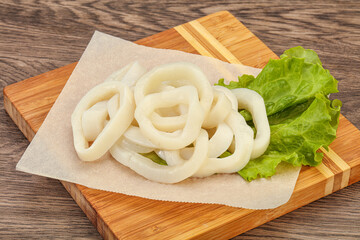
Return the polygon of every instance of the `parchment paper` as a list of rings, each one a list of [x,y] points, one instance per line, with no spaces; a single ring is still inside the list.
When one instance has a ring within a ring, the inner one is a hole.
[[[138,61],[149,70],[155,66],[166,63],[182,61],[194,63],[202,69],[211,83],[215,83],[221,78],[225,77],[227,81],[236,80],[238,75],[247,74],[258,75],[260,69],[226,63],[212,58],[195,55],[173,50],[156,49],[142,46],[96,31],[66,85],[39,130],[16,166],[17,170],[79,184],[92,188],[159,200],[187,202],[225,204],[229,206],[256,209],[275,208],[287,202],[292,194],[300,169],[284,165],[279,166],[277,174],[268,179],[259,179],[248,183],[237,174],[219,174],[204,178],[191,178],[176,184],[163,184],[150,181],[117,162],[108,155],[94,162],[83,162],[78,158],[74,149],[72,131],[70,119],[73,111],[78,102],[89,89],[102,82],[113,72],[125,66],[133,61]]]

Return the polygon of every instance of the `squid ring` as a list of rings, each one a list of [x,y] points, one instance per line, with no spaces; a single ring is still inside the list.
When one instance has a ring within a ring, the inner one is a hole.
[[[230,89],[227,88],[222,86],[217,85],[212,87],[214,88],[214,89],[221,92],[225,94],[225,95],[229,100],[231,103],[232,109],[236,111],[238,111],[238,101],[234,94],[232,93]]]
[[[208,133],[204,130],[202,130],[194,143],[195,145],[194,152],[191,158],[182,164],[173,166],[160,165],[145,157],[133,151],[130,151],[120,147],[116,143],[110,150],[110,152],[113,157],[122,164],[128,167],[137,173],[150,180],[163,183],[176,183],[181,181],[193,175],[197,171],[207,158],[208,144]]]
[[[107,102],[105,101],[100,101],[102,102],[98,102],[91,107],[82,114],[82,128],[85,139],[90,142],[90,141],[94,141],[104,128],[104,124],[108,115],[107,106]]]
[[[189,63],[183,62],[178,63],[174,63],[166,64],[156,67],[147,73],[139,79],[134,90],[134,95],[137,106],[144,99],[147,94],[153,93],[160,92],[166,85],[175,87],[176,88],[187,85],[191,85],[197,88],[199,100],[202,107],[205,115],[206,115],[210,109],[213,98],[213,93],[212,88],[205,74],[196,65]]]
[[[223,122],[218,125],[216,130],[213,136],[210,138],[209,143],[209,153],[208,155],[210,158],[219,156],[227,150],[232,142],[233,138],[233,133],[232,129],[225,123]]]
[[[148,153],[153,151],[156,149],[152,148],[146,147],[142,145],[137,144],[123,137],[120,139],[119,139],[117,143],[119,147],[133,151],[139,153]]]
[[[150,116],[151,120],[156,128],[162,131],[172,132],[177,130],[178,129],[184,128],[185,124],[186,124],[187,114],[182,114],[178,116],[174,116],[164,117],[161,116],[155,112]]]
[[[140,128],[135,126],[130,126],[125,132],[123,135],[124,138],[133,143],[150,149],[154,149],[158,147],[157,146],[153,144],[150,140],[145,137],[140,130]]]
[[[233,132],[228,125],[224,123],[220,123],[217,128],[214,134],[209,141],[209,146],[208,157],[218,157],[228,149],[233,139]],[[194,147],[188,147],[183,149],[175,150],[157,150],[155,151],[158,156],[166,161],[168,165],[177,165],[182,163],[186,161],[192,154]]]
[[[182,155],[185,151],[187,156],[192,156],[193,152],[193,147],[188,147],[178,150],[156,150],[155,153],[161,158],[166,161],[167,165],[172,166],[182,164],[187,161],[185,160],[186,159],[189,159],[189,157],[184,157],[186,158],[185,159],[180,155]]]
[[[186,122],[187,114],[186,116],[187,110],[187,109],[185,105],[181,105],[168,109],[170,108],[164,109],[159,109],[155,112],[152,114],[151,119],[154,124],[154,126],[158,129],[162,131],[169,131],[171,132],[184,127]],[[166,91],[175,89],[175,87],[166,85],[160,90],[162,91]]]
[[[209,150],[208,157],[218,157],[228,149],[232,142],[233,138],[233,132],[228,125],[224,123],[220,123],[217,127],[215,132],[209,140]],[[187,148],[176,150],[169,151],[163,150],[158,150],[155,152],[169,164],[173,165],[181,163],[184,160],[181,155],[189,156],[193,147],[187,147]]]
[[[183,148],[192,143],[198,137],[204,118],[204,112],[198,99],[196,88],[189,86],[183,86],[169,91],[151,94],[147,95],[140,103],[135,110],[135,118],[139,125],[141,132],[154,144],[160,148],[168,150],[173,150]],[[158,108],[169,107],[174,106],[180,104],[186,104],[189,106],[187,116],[185,127],[180,131],[170,132],[164,132],[156,128],[150,118],[151,114]]]
[[[138,79],[146,73],[146,69],[141,65],[140,65],[138,61],[136,61],[131,63],[119,70],[111,74],[105,81],[120,81],[125,84],[132,88],[135,86]]]
[[[132,122],[135,106],[133,95],[129,87],[119,82],[110,81],[98,85],[90,90],[80,101],[76,107],[71,117],[71,121],[72,125],[74,142],[75,149],[80,159],[84,161],[93,161],[98,159],[106,153],[121,135],[122,135]],[[97,137],[89,148],[89,143],[85,138],[82,127],[82,119],[83,113],[96,103],[99,102],[110,99],[114,94],[119,94],[119,108],[115,115],[108,123],[103,130]]]
[[[202,126],[205,128],[210,129],[215,127],[226,118],[231,111],[232,110],[230,101],[223,92],[217,91],[218,90],[213,90],[214,94],[212,105],[208,114],[206,117]]]
[[[251,154],[254,140],[253,139],[253,133],[252,129],[248,126],[241,123],[242,116],[237,112],[233,111],[224,122],[232,129],[235,139],[235,147],[234,152],[230,156],[223,158],[215,158],[209,157],[203,165],[193,176],[196,177],[204,177],[209,176],[215,173],[231,173],[236,172],[243,168],[247,164],[250,159]]]
[[[270,128],[266,112],[266,110],[263,98],[256,92],[252,90],[245,88],[239,88],[237,89],[231,89],[232,93],[237,97],[238,101],[239,109],[246,109],[251,113],[255,127],[257,131],[251,156],[252,159],[256,158],[262,155],[266,150],[270,142]]]

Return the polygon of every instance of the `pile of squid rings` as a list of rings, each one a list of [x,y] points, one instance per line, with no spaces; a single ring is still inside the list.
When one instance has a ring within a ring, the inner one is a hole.
[[[176,183],[191,177],[205,177],[218,173],[233,173],[239,171],[247,164],[249,160],[261,156],[267,148],[270,141],[270,129],[263,100],[261,96],[254,91],[244,88],[230,90],[220,86],[212,86],[204,73],[194,64],[182,62],[160,65],[148,71],[136,61],[110,75],[104,82],[91,89],[78,103],[71,117],[75,150],[81,160],[86,161],[98,160],[108,152],[119,162],[146,178],[153,181],[164,183]],[[239,111],[244,108],[251,113],[256,132],[256,136]],[[161,165],[144,156],[143,154],[153,152],[166,161],[166,165]],[[227,156],[222,156],[223,152],[228,152]]]

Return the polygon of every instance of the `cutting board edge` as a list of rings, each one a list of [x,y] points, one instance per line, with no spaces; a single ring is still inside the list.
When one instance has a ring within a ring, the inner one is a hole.
[[[100,235],[104,237],[104,239],[117,239],[115,235],[111,229],[103,220],[98,214],[96,210],[93,207],[84,194],[82,193],[81,189],[78,184],[60,180],[60,181],[69,194],[85,214],[90,221],[93,225],[98,231]]]
[[[7,91],[9,86],[14,86],[15,82],[14,84],[4,87],[3,92],[4,102],[4,106],[5,110],[10,117],[19,129],[28,140],[30,143],[34,136],[35,136],[35,132],[33,130],[26,121],[9,97]]]

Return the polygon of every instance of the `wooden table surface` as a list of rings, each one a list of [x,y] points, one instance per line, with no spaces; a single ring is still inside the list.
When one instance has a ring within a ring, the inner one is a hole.
[[[77,1],[49,1],[40,4],[36,1],[13,1],[3,0],[0,4],[0,84],[1,88],[11,84],[65,65],[77,61],[80,57],[95,29],[129,40],[134,41],[200,17],[222,10],[228,10],[278,55],[288,48],[299,45],[316,50],[324,64],[339,81],[340,93],[334,95],[343,101],[342,114],[350,120],[358,129],[360,126],[360,2],[355,0],[351,1],[314,1],[307,0],[286,2],[278,0],[266,1],[205,1],[174,3],[161,0],[138,3],[122,1]],[[59,181],[15,171],[15,166],[29,143],[4,110],[2,90],[0,97],[0,239],[48,238],[65,239],[75,238],[100,239],[100,235],[63,187]],[[234,239],[254,239],[271,236],[275,239],[360,239],[360,182],[346,188],[243,234]]]

